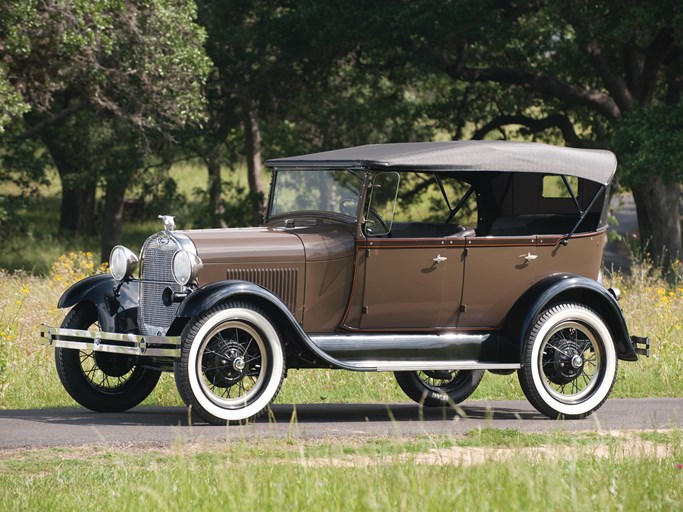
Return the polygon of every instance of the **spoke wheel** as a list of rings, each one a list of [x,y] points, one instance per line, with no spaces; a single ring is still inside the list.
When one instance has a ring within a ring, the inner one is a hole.
[[[244,421],[256,417],[265,411],[277,394],[283,381],[285,368],[284,355],[278,334],[268,318],[260,310],[244,304],[225,304],[212,309],[188,325],[184,332],[181,360],[175,364],[176,383],[181,396],[187,405],[201,418],[210,423],[221,424]]]
[[[139,366],[135,357],[94,351],[56,348],[55,353],[56,369],[64,388],[75,401],[91,410],[101,412],[119,412],[127,410],[139,404],[153,391],[160,377],[161,371]],[[81,303],[73,308],[67,315],[62,324],[62,328],[99,331],[96,308],[91,304]]]
[[[450,404],[462,402],[475,391],[483,376],[483,370],[423,370],[425,371],[395,372],[397,382],[406,395],[418,403],[427,407],[440,407]]]
[[[578,304],[559,304],[541,314],[531,333],[525,352],[524,364],[519,373],[520,384],[530,402],[541,412],[551,417],[582,418],[599,408],[608,397],[616,378],[617,360],[613,342],[608,328],[596,312]]]

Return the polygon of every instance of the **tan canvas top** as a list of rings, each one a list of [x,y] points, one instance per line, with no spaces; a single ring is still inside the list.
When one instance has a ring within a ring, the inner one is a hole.
[[[613,178],[617,164],[615,155],[611,151],[569,148],[538,143],[499,141],[448,141],[441,142],[377,144],[360,146],[311,154],[267,160],[266,166],[277,168],[369,168],[405,170],[525,172],[574,176],[607,185]]]

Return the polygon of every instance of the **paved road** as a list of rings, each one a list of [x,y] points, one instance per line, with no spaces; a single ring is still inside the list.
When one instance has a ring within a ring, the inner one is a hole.
[[[264,418],[251,425],[223,427],[189,422],[186,409],[179,407],[139,407],[125,413],[105,414],[74,408],[12,411],[0,411],[0,449],[77,446],[82,445],[115,446],[167,446],[177,442],[252,440],[267,438],[345,438],[357,436],[407,436],[425,434],[464,433],[481,427],[508,428],[526,432],[583,431],[636,429],[683,428],[683,399],[609,399],[597,413],[585,420],[553,421],[537,413],[526,401],[464,402],[459,411],[423,410],[412,404],[337,404],[275,405],[272,419]]]

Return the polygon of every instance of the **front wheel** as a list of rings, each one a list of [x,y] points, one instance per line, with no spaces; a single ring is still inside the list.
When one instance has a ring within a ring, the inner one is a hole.
[[[212,424],[236,423],[254,418],[264,412],[275,398],[281,386],[285,371],[284,353],[277,331],[264,313],[248,304],[236,303],[226,303],[213,308],[188,324],[183,333],[181,357],[174,367],[176,384],[183,400],[199,417]]]
[[[422,371],[395,372],[396,381],[405,394],[416,402],[427,407],[442,407],[451,403],[460,403],[470,396],[476,389],[484,374],[484,370],[425,370]]]
[[[578,304],[564,303],[549,308],[540,315],[533,328],[525,349],[522,368],[518,372],[519,381],[527,399],[540,412],[552,418],[580,419],[587,416],[599,408],[608,397],[616,379],[617,358],[611,334],[601,317],[593,310]]]
[[[55,348],[55,356],[57,373],[65,389],[74,400],[84,407],[97,412],[120,412],[125,411],[141,403],[154,389],[161,375],[160,371],[137,365],[137,357],[86,350]],[[99,330],[97,312],[94,306],[88,303],[80,303],[69,312],[62,323],[62,328],[95,331]]]

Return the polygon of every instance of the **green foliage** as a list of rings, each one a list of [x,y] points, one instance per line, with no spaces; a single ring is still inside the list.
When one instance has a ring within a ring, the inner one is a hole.
[[[117,0],[40,2],[22,0],[18,2],[5,3],[0,14],[0,34],[6,42],[0,50],[4,66],[1,78],[11,74],[13,95],[21,93],[26,104],[23,109],[31,108],[34,121],[46,115],[57,114],[69,104],[80,101],[83,106],[125,118],[134,124],[147,128],[171,127],[203,119],[201,88],[210,64],[203,52],[204,31],[192,21],[196,14],[193,2],[178,0],[157,0],[146,2],[124,2]],[[0,91],[7,88],[7,81],[2,79]]]
[[[670,181],[680,181],[683,176],[683,110],[683,102],[676,105],[661,105],[640,107],[627,114],[619,124],[614,137],[614,149],[619,159],[622,179],[629,185],[640,184],[656,173]]]

